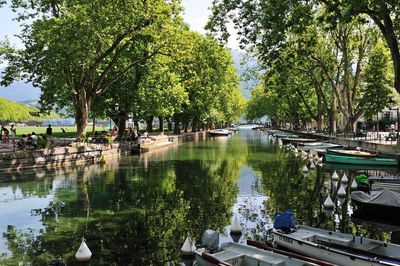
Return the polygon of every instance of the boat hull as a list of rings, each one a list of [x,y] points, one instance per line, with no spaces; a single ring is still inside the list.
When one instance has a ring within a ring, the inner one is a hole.
[[[287,234],[274,230],[274,242],[280,246],[301,254],[339,265],[364,266],[391,265],[399,265],[399,254],[400,246],[366,238],[338,233],[304,226],[300,226],[299,231]],[[379,255],[376,250],[386,255]],[[390,258],[388,254],[394,254]]]
[[[335,155],[339,156],[343,156],[362,157],[368,157],[368,158],[372,157],[376,157],[379,155],[375,153],[366,152],[355,150],[349,150],[331,149],[327,149],[327,154]]]
[[[199,266],[213,266],[222,265],[245,266],[311,266],[315,266],[316,264],[280,254],[279,254],[249,246],[230,242],[231,243],[226,243],[221,246],[222,251],[211,254],[204,253],[204,249],[195,250],[196,261]]]
[[[398,161],[395,159],[390,158],[370,157],[347,156],[341,155],[336,155],[327,153],[325,156],[325,161],[328,163],[348,164],[359,165],[365,165],[386,166],[398,166]]]
[[[333,148],[337,149],[339,148],[343,148],[343,146],[342,145],[326,143],[316,144],[318,145],[313,145],[306,143],[305,142],[302,148],[303,150],[320,149],[326,149]]]
[[[292,143],[292,144],[307,143],[315,142],[318,140],[314,139],[297,138],[291,138],[285,137],[287,138],[281,138],[283,144],[287,144]]]

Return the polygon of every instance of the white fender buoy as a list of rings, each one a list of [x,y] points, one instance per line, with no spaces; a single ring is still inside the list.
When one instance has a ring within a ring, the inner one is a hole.
[[[323,204],[324,208],[328,209],[332,209],[334,208],[334,204],[330,196],[328,195],[325,200]]]
[[[92,253],[85,242],[84,236],[83,238],[82,236],[82,241],[78,250],[75,255],[76,260],[81,261],[87,261],[91,259]]]
[[[353,179],[353,181],[351,185],[351,189],[355,189],[359,186],[358,185],[355,179]]]
[[[345,173],[342,177],[341,182],[347,184],[349,180],[348,179]]]
[[[294,148],[294,153],[298,153],[298,149],[296,148]]]
[[[307,156],[307,153],[303,150],[301,150],[301,152],[303,156]]]
[[[316,168],[314,163],[312,162],[311,161],[310,168],[311,170],[315,170],[315,168]]]
[[[332,175],[332,180],[339,180],[339,177],[336,171],[336,169]]]
[[[338,196],[340,197],[344,197],[346,194],[346,190],[345,192],[344,186],[340,186],[339,190],[338,191]]]
[[[181,251],[183,255],[189,255],[187,256],[193,255],[196,248],[194,241],[192,239],[190,234],[188,234],[184,243],[182,247],[181,246]]]
[[[317,155],[318,159],[318,163],[322,163],[323,159],[323,157],[318,157]]]
[[[231,226],[231,233],[234,234],[240,234],[242,233],[242,229],[237,217],[237,216],[236,214],[233,218]]]
[[[303,173],[307,173],[309,170],[305,164],[303,168]]]

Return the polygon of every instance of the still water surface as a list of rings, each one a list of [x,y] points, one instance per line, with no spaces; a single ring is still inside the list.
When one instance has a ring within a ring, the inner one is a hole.
[[[244,228],[244,234],[239,241],[244,242],[246,238],[262,240],[266,235],[267,230],[272,227],[272,220],[276,213],[292,208],[298,223],[384,240],[390,240],[390,233],[373,224],[351,218],[353,212],[348,187],[345,199],[337,200],[336,194],[340,184],[331,183],[332,169],[322,167],[303,175],[303,166],[311,164],[309,160],[296,157],[289,151],[274,144],[257,130],[241,129],[239,133],[228,138],[215,138],[186,143],[154,153],[148,153],[141,156],[126,156],[108,161],[106,165],[89,165],[46,171],[25,172],[21,174],[0,174],[0,265],[46,265],[57,258],[71,265],[77,265],[74,256],[80,244],[80,239],[84,236],[93,254],[91,261],[84,265],[163,265],[170,261],[179,265],[180,249],[188,231],[198,243],[205,229],[217,230],[222,233],[221,241],[232,241],[229,228],[233,215],[237,215]],[[322,206],[328,193],[337,205],[333,213],[326,213]],[[337,170],[341,177],[345,172],[351,181],[357,170]],[[398,230],[395,226],[389,230]]]

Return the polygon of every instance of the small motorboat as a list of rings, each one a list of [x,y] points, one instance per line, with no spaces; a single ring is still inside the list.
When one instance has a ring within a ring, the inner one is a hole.
[[[333,154],[330,153],[330,150],[327,150],[327,153],[324,158],[325,158],[325,162],[330,163],[348,164],[363,165],[367,165],[388,166],[398,166],[398,160],[393,158],[384,157],[380,157],[367,155],[363,155],[359,156],[355,155]]]
[[[349,150],[331,149],[327,149],[327,154],[329,155],[344,156],[363,157],[377,157],[378,155],[377,153],[373,153],[365,151],[357,150]]]
[[[205,248],[202,248],[195,251],[196,261],[199,266],[248,266],[258,265],[283,266],[293,266],[318,265],[318,264],[297,259],[296,258],[275,253],[250,246],[231,242],[220,245],[222,249],[212,254],[207,253]]]
[[[216,129],[214,130],[210,130],[209,133],[210,136],[228,136],[232,133],[229,130],[225,129]]]
[[[304,143],[310,143],[318,141],[315,139],[299,138],[283,137],[285,138],[281,138],[283,144],[287,144],[291,143],[297,145],[295,144]]]
[[[337,144],[321,142],[313,142],[311,143],[303,143],[299,144],[299,146],[303,146],[302,148],[303,150],[320,149],[327,149],[334,148],[336,149],[341,148],[344,146]]]
[[[306,226],[297,226],[292,230],[286,230],[274,229],[274,242],[278,245],[285,248],[304,255],[309,256],[340,265],[364,266],[391,265],[400,265],[400,245],[393,244],[367,238],[340,233]]]

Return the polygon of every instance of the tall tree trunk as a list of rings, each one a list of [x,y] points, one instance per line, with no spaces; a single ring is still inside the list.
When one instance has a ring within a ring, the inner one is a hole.
[[[188,122],[184,122],[184,132],[187,133],[188,133],[188,126],[189,126]]]
[[[147,128],[146,126],[146,131],[149,132],[153,132],[153,121],[154,117],[153,116],[149,116],[148,118],[147,116],[146,122]]]
[[[159,117],[159,129],[160,133],[162,133],[163,135],[164,131],[164,118],[163,117]]]
[[[317,132],[322,132],[322,123],[323,125],[322,114],[320,113],[318,113],[317,118]]]
[[[180,120],[178,115],[174,115],[174,119],[173,117],[174,123],[174,134],[180,134]]]
[[[197,123],[198,123],[196,119],[193,119],[192,124],[192,132],[197,132]]]
[[[334,134],[338,132],[337,131],[336,126],[337,128],[336,121],[336,97],[334,92],[332,88],[331,105],[331,107],[329,121],[329,132],[330,134]]]
[[[94,133],[96,128],[96,120],[97,119],[93,118],[92,123],[92,133]]]
[[[169,119],[168,117],[167,122],[168,131],[172,131],[173,127],[173,125],[170,117]]]
[[[118,115],[117,125],[118,127],[118,140],[123,140],[125,136],[126,122],[128,118],[128,114],[126,113],[119,112]]]
[[[73,100],[74,100],[75,113],[75,117],[77,128],[77,141],[81,140],[82,136],[86,134],[87,121],[89,117],[89,115],[91,104],[91,100],[88,96],[87,98],[85,91],[80,91],[80,94],[75,96]]]

